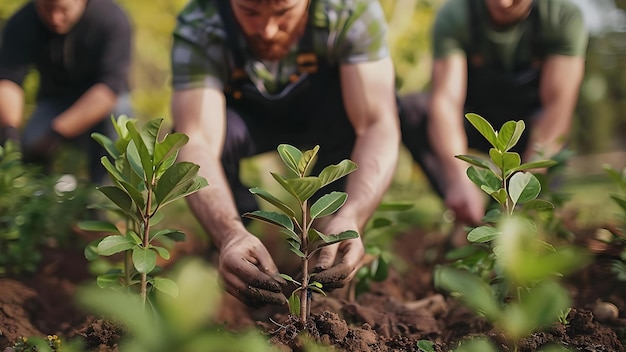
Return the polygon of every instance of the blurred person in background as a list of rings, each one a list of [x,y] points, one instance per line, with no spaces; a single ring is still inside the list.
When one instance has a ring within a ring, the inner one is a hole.
[[[561,150],[566,142],[583,77],[588,34],[579,8],[567,0],[447,0],[437,13],[432,34],[432,51],[434,58],[431,81],[432,85],[430,93],[412,93],[401,98],[402,138],[409,151],[422,168],[436,192],[443,198],[446,207],[455,214],[456,230],[450,239],[452,246],[461,246],[467,243],[463,225],[478,226],[485,213],[486,196],[466,175],[467,163],[454,157],[473,150],[488,152],[491,145],[464,118],[465,113],[475,113],[482,116],[498,130],[504,122],[511,120],[524,120],[527,127],[519,143],[512,151],[520,153],[523,162],[550,158]]]
[[[219,254],[219,271],[225,290],[248,305],[287,304],[281,285],[285,284],[268,250],[259,239],[248,231],[240,215],[258,209],[254,197],[240,180],[240,160],[275,149],[279,144],[287,143],[302,149],[320,145],[319,156],[313,174],[318,174],[322,168],[348,158],[358,164],[358,170],[323,189],[324,193],[333,190],[345,190],[349,196],[343,207],[318,229],[327,234],[337,234],[346,230],[362,231],[390,183],[395,169],[400,141],[400,135],[394,84],[394,70],[385,38],[387,26],[381,4],[372,0],[272,0],[264,1],[252,0],[210,1],[192,0],[179,16],[172,51],[173,79],[173,118],[176,131],[189,135],[189,143],[181,150],[180,158],[200,165],[200,175],[208,180],[209,186],[187,198],[191,209],[210,236]],[[343,286],[354,277],[364,253],[362,238],[356,238],[325,247],[313,264],[317,280],[327,290]]]
[[[100,163],[101,156],[106,155],[103,148],[90,137],[91,132],[100,132],[112,138],[116,138],[109,116],[130,113],[128,76],[131,62],[131,26],[126,14],[111,0],[35,0],[27,3],[10,18],[3,30],[0,51],[0,144],[10,139],[20,144],[25,162],[40,164],[49,172],[53,160],[63,142],[69,142],[87,152],[89,177],[93,183],[100,183],[107,173]],[[39,84],[36,96],[36,105],[25,126],[23,81],[26,75],[33,66],[39,74]]]

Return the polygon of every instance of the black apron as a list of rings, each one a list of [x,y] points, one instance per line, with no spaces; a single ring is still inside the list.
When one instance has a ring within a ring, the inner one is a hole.
[[[227,133],[222,160],[224,168],[240,212],[255,210],[256,203],[247,188],[239,180],[239,161],[243,158],[275,150],[279,144],[286,143],[304,150],[319,145],[318,159],[311,173],[316,175],[325,167],[350,157],[355,141],[354,129],[348,119],[342,96],[338,65],[331,65],[327,58],[316,55],[313,49],[312,11],[303,35],[298,44],[298,72],[291,78],[295,83],[288,84],[276,94],[264,94],[259,91],[244,71],[245,56],[239,44],[240,30],[234,19],[229,1],[217,0],[218,6],[227,34],[227,44],[232,55],[233,66],[231,70],[231,76],[224,89],[226,100],[228,120]],[[311,198],[314,199],[331,190],[344,190],[346,178],[342,178],[324,188]],[[315,1],[311,1],[309,9],[313,9]]]
[[[479,0],[470,0],[470,25],[471,37],[466,51],[467,59],[467,92],[465,104],[465,112],[478,114],[490,122],[497,131],[506,122],[512,120],[525,120],[527,127],[518,144],[513,150],[521,153],[527,144],[533,117],[541,108],[539,89],[541,74],[541,63],[543,55],[540,37],[541,30],[537,2],[533,3],[529,18],[532,23],[531,44],[532,65],[513,72],[506,71],[493,62],[484,62],[484,58],[479,52],[482,43],[480,29],[483,23],[479,17]],[[491,145],[466,120],[466,129],[471,148],[487,151]]]

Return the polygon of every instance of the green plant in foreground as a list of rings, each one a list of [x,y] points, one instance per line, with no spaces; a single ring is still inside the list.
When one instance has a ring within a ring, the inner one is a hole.
[[[115,142],[101,134],[93,133],[92,137],[100,143],[111,157],[113,161],[106,157],[102,157],[101,162],[110,175],[113,185],[97,187],[99,191],[112,201],[113,205],[109,208],[126,220],[125,229],[121,231],[115,224],[104,221],[93,221],[79,223],[81,229],[108,233],[112,235],[92,242],[85,250],[86,257],[91,260],[101,256],[108,256],[123,252],[125,257],[123,270],[115,270],[98,277],[97,282],[100,287],[130,287],[138,284],[142,302],[145,306],[149,289],[154,288],[175,296],[179,290],[172,281],[165,278],[149,276],[155,272],[157,255],[165,259],[170,259],[168,249],[154,244],[164,237],[176,240],[184,240],[184,234],[174,229],[153,230],[153,226],[163,218],[161,211],[166,205],[195,192],[207,185],[206,179],[197,176],[199,165],[187,162],[176,162],[180,148],[188,142],[188,137],[180,133],[167,134],[162,140],[158,139],[163,119],[154,119],[146,123],[140,131],[137,127],[137,121],[121,115],[117,120],[111,118],[119,137]]]
[[[142,309],[140,299],[137,295],[124,291],[107,291],[91,286],[81,286],[77,292],[77,299],[81,306],[88,311],[121,324],[125,327],[125,335],[118,344],[120,351],[181,352],[233,352],[248,351],[263,352],[278,351],[268,341],[266,337],[254,330],[240,330],[234,333],[215,323],[223,293],[218,284],[218,272],[202,259],[193,258],[182,260],[174,264],[167,276],[181,289],[179,295],[175,297],[156,290],[153,301],[154,311]]]
[[[486,224],[471,230],[468,236],[468,241],[490,248],[486,258],[472,260],[461,265],[457,263],[435,269],[435,286],[450,292],[470,308],[484,316],[503,331],[512,344],[512,350],[516,351],[519,340],[537,330],[557,321],[569,307],[571,302],[567,291],[556,282],[555,278],[577,268],[586,262],[580,252],[572,248],[557,248],[539,238],[537,225],[525,213],[535,210],[552,209],[553,204],[537,198],[541,190],[540,182],[529,170],[551,166],[553,162],[546,160],[522,164],[519,154],[510,151],[517,143],[525,127],[523,121],[507,121],[498,132],[483,118],[473,113],[465,116],[472,124],[493,146],[489,152],[490,160],[468,155],[456,156],[472,165],[467,171],[468,177],[486,193],[492,197],[500,207],[489,211],[483,219]],[[481,265],[487,262],[482,271],[473,270],[472,265]]]
[[[614,183],[618,186],[621,193],[619,194],[610,194],[611,198],[621,211],[621,227],[620,229],[621,233],[612,233],[613,237],[610,241],[623,247],[623,249],[620,255],[620,259],[613,262],[612,270],[617,276],[618,280],[622,281],[626,281],[626,167],[621,172],[617,170],[612,166],[607,164],[602,167]]]
[[[39,168],[22,163],[22,155],[18,147],[10,140],[4,146],[0,146],[0,254],[0,276],[9,275],[18,275],[35,272],[41,259],[41,250],[45,247],[66,246],[75,242],[71,235],[76,222],[84,215],[84,209],[92,190],[72,175],[41,175]]]
[[[291,314],[298,316],[304,325],[308,319],[309,310],[310,290],[324,294],[322,285],[318,282],[313,280],[313,274],[309,274],[309,259],[322,247],[340,242],[349,239],[356,238],[360,235],[354,230],[345,231],[338,234],[325,234],[314,228],[314,221],[332,214],[341,208],[347,199],[347,193],[334,191],[321,197],[309,207],[309,199],[321,188],[343,177],[357,169],[356,164],[349,160],[343,160],[339,164],[326,166],[317,177],[309,174],[315,163],[319,145],[304,152],[288,144],[281,144],[277,148],[280,157],[292,174],[287,176],[271,173],[273,177],[297,202],[299,209],[293,209],[284,201],[266,191],[259,188],[251,188],[250,192],[276,207],[278,211],[270,212],[261,210],[243,214],[244,217],[259,220],[278,227],[287,238],[291,251],[301,258],[302,263],[301,274],[301,282],[285,274],[280,275],[297,286],[289,298],[289,306]]]

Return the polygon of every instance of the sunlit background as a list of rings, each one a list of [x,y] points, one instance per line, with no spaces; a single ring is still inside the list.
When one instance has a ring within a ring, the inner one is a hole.
[[[580,200],[592,211],[597,204],[606,204],[606,192],[609,186],[603,185],[602,164],[609,163],[620,169],[626,165],[626,70],[626,0],[571,0],[580,6],[591,34],[588,50],[586,75],[578,103],[570,146],[577,154],[569,171],[571,186],[576,190]],[[170,122],[170,100],[171,94],[169,66],[169,50],[172,31],[177,13],[185,4],[187,0],[117,0],[130,16],[134,30],[134,54],[131,80],[134,117],[143,120],[160,117]],[[431,65],[430,52],[430,29],[437,9],[444,0],[381,0],[390,23],[389,40],[398,78],[398,88],[401,93],[418,90],[428,89]],[[414,200],[420,197],[424,208],[440,210],[440,204],[426,185],[420,172],[403,151],[394,184],[390,191],[390,197]],[[26,0],[1,0],[0,5],[0,31],[13,12],[27,2]],[[37,75],[33,72],[26,81],[27,112],[31,111],[37,84]],[[265,175],[256,173],[256,167],[254,163],[247,165],[249,182],[265,182]],[[587,192],[580,191],[580,184],[585,184]]]

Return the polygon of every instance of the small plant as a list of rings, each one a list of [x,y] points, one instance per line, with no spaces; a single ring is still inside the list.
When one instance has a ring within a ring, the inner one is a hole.
[[[538,198],[542,187],[539,181],[529,170],[552,166],[554,161],[544,160],[522,164],[519,154],[510,151],[517,143],[525,127],[524,121],[510,121],[505,123],[499,131],[495,131],[489,122],[474,113],[465,115],[472,124],[493,146],[489,152],[490,160],[468,155],[456,156],[472,165],[467,171],[468,178],[496,201],[500,207],[489,211],[482,220],[487,224],[472,229],[467,236],[469,241],[489,249],[481,255],[473,255],[464,263],[438,267],[435,272],[435,286],[450,292],[476,312],[483,315],[504,332],[512,344],[511,349],[516,352],[518,341],[534,331],[558,320],[569,307],[570,301],[567,291],[555,282],[555,278],[586,263],[580,252],[571,248],[558,249],[538,237],[539,228],[527,214],[532,211],[552,209],[554,204]],[[475,266],[482,266],[478,271]]]
[[[83,215],[91,190],[72,175],[41,175],[39,168],[22,163],[22,155],[19,149],[12,141],[8,141],[4,146],[0,146],[0,254],[0,276],[9,275],[17,275],[35,272],[41,259],[41,251],[43,247],[65,246],[74,242],[71,235],[73,228]]]
[[[609,240],[616,245],[621,247],[622,249],[619,260],[614,260],[612,270],[620,281],[626,281],[626,167],[621,172],[617,170],[612,166],[607,164],[602,167],[611,179],[619,188],[621,194],[611,194],[610,197],[621,210],[621,230],[612,232],[612,238]]]
[[[120,230],[115,224],[105,221],[92,221],[79,223],[82,230],[105,232],[111,235],[93,242],[85,248],[85,256],[92,261],[99,256],[108,256],[118,253],[125,253],[124,270],[115,270],[98,277],[97,282],[100,287],[130,287],[138,284],[143,304],[145,305],[149,289],[154,288],[175,296],[178,292],[177,286],[170,280],[164,278],[149,276],[155,272],[157,255],[167,260],[170,256],[167,249],[154,244],[163,236],[176,240],[184,240],[184,234],[177,230],[169,229],[154,231],[153,226],[163,218],[161,211],[166,205],[195,192],[207,185],[206,180],[196,175],[200,166],[187,162],[175,162],[179,151],[188,141],[188,137],[180,133],[167,134],[162,140],[158,139],[163,119],[155,119],[148,122],[140,132],[137,128],[137,121],[121,115],[117,120],[111,118],[119,136],[116,142],[101,134],[95,133],[91,136],[101,144],[112,158],[113,162],[106,157],[102,157],[101,162],[108,172],[113,182],[113,186],[102,186],[97,189],[113,203],[107,209],[117,213],[126,221],[124,230]]]
[[[347,198],[347,193],[334,191],[321,197],[309,207],[309,199],[321,188],[343,177],[357,169],[356,164],[349,160],[343,160],[338,164],[325,167],[318,176],[308,175],[315,164],[319,146],[304,152],[288,144],[281,144],[277,148],[280,157],[292,174],[287,176],[271,173],[274,179],[297,201],[298,209],[293,209],[286,202],[259,188],[251,188],[250,192],[276,207],[278,211],[270,212],[261,210],[243,214],[247,218],[259,220],[278,227],[287,238],[291,251],[301,258],[302,264],[300,282],[285,274],[280,275],[297,286],[288,299],[291,314],[300,317],[300,321],[305,325],[309,315],[309,304],[311,290],[325,295],[321,282],[314,281],[314,274],[309,274],[309,261],[314,254],[323,247],[349,239],[356,238],[360,235],[354,230],[345,231],[338,234],[325,234],[314,228],[314,221],[334,213],[342,207]]]
[[[152,300],[155,314],[142,308],[140,298],[135,294],[124,291],[107,291],[91,286],[81,286],[77,292],[77,300],[84,309],[94,314],[116,322],[124,326],[125,334],[118,343],[119,351],[140,351],[161,352],[184,351],[225,352],[253,351],[264,352],[276,351],[264,335],[253,329],[234,332],[216,323],[219,306],[223,292],[218,284],[218,274],[216,270],[201,259],[182,259],[173,265],[168,277],[180,288],[180,293],[176,298],[157,290]]]

